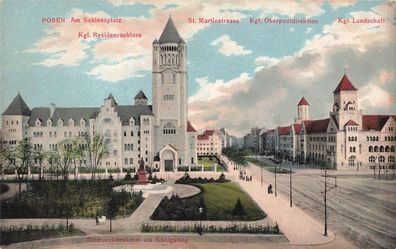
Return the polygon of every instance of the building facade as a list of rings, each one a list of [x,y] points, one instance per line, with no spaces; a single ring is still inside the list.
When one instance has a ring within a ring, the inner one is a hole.
[[[220,155],[224,147],[227,147],[226,138],[226,133],[224,129],[222,128],[223,129],[210,130],[206,130],[201,133],[203,134],[198,135],[197,138],[197,152],[198,156],[213,156]]]
[[[362,110],[359,109],[357,96],[358,90],[350,81],[345,74],[333,92],[334,98],[333,106],[328,118],[313,120],[309,119],[309,105],[304,97],[297,103],[297,117],[294,123],[285,127],[280,127],[266,132],[262,135],[264,150],[268,153],[276,154],[280,155],[284,158],[302,163],[322,164],[334,168],[342,170],[371,170],[376,169],[395,170],[396,122],[396,115],[364,115]]]
[[[69,108],[57,107],[53,104],[49,107],[38,107],[30,109],[19,94],[14,99],[2,116],[2,137],[3,143],[12,146],[25,137],[29,138],[34,150],[56,151],[58,144],[65,140],[77,137],[101,135],[109,141],[110,149],[109,156],[103,159],[100,166],[106,168],[128,167],[137,168],[139,160],[143,159],[147,167],[162,171],[176,171],[178,166],[196,165],[197,161],[197,133],[187,118],[188,114],[187,89],[187,48],[186,44],[179,34],[171,18],[170,17],[159,39],[155,39],[152,45],[153,50],[152,67],[152,105],[149,105],[146,95],[141,91],[135,96],[133,105],[119,105],[111,93],[104,101],[101,107],[88,108],[76,107]]]

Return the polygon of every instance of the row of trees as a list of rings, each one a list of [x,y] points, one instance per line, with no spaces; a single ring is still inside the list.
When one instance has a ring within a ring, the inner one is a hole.
[[[248,163],[246,159],[247,154],[248,156],[248,151],[244,150],[246,149],[241,149],[234,147],[227,147],[222,149],[222,154],[224,155],[240,169],[243,168],[247,167]]]
[[[1,173],[5,170],[11,170],[15,171],[19,182],[19,191],[21,188],[21,183],[32,167],[35,166],[39,168],[39,179],[42,180],[42,173],[45,168],[56,175],[57,180],[61,174],[64,180],[67,180],[71,169],[74,168],[75,179],[78,177],[78,171],[79,167],[85,167],[89,169],[94,180],[95,178],[95,173],[101,161],[109,155],[110,146],[109,145],[109,140],[99,135],[91,137],[87,135],[83,137],[76,137],[64,140],[56,145],[56,150],[50,151],[34,150],[29,138],[25,138],[19,141],[16,146],[9,146],[1,145],[0,157]]]

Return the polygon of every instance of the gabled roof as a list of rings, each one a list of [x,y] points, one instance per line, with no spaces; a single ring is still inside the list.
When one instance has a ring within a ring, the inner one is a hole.
[[[2,115],[18,115],[29,116],[31,115],[31,111],[27,105],[24,101],[20,94],[18,93],[11,103]]]
[[[285,127],[277,127],[278,133],[280,135],[289,135],[290,133],[291,126],[287,126]]]
[[[175,43],[184,42],[184,41],[180,36],[175,26],[171,17],[172,16],[170,16],[166,25],[160,37],[158,42],[161,44],[162,43]]]
[[[386,123],[391,116],[396,122],[396,116],[392,115],[363,115],[362,118],[363,126],[363,130],[370,131],[368,130],[373,130],[380,131]]]
[[[77,107],[57,107],[53,114],[51,118],[50,114],[50,108],[46,107],[39,107],[37,108],[33,108],[31,112],[31,116],[28,122],[30,126],[34,126],[37,119],[40,119],[44,121],[42,125],[46,126],[46,120],[51,119],[52,121],[52,125],[56,127],[58,120],[62,120],[65,126],[68,126],[68,122],[70,119],[77,120],[86,119],[84,120],[89,120],[93,114],[99,111],[99,108],[81,107],[75,108]],[[88,122],[86,122],[86,126],[89,126]]]
[[[214,130],[205,130],[204,133],[204,135],[211,136],[214,134]]]
[[[354,87],[348,78],[346,74],[344,74],[344,75],[336,88],[333,93],[338,93],[342,91],[354,91],[358,90],[358,89]]]
[[[198,135],[197,138],[197,140],[208,140],[209,138],[209,136],[207,135]]]
[[[358,125],[355,121],[351,120],[350,120],[343,126],[358,126]]]
[[[194,128],[190,122],[191,121],[187,121],[187,132],[196,132],[195,128]]]
[[[303,96],[298,103],[297,105],[300,106],[305,105],[309,105],[309,104]]]
[[[301,123],[299,124],[293,124],[295,133],[298,134],[300,134],[301,128]]]
[[[330,119],[328,118],[324,119],[318,120],[309,120],[303,121],[304,123],[305,129],[307,133],[322,133],[327,132],[327,130],[329,123]]]
[[[117,105],[117,103],[113,95],[112,94],[111,92],[107,98],[107,99],[112,100],[113,104],[114,102],[114,105]]]
[[[135,120],[140,120],[140,116],[143,115],[153,115],[152,110],[152,106],[150,105],[127,105],[121,106],[119,105],[115,107],[115,110],[118,114],[118,118],[119,116],[122,123],[122,124],[127,125],[129,124],[129,121],[132,116]]]
[[[148,99],[142,90],[140,90],[134,98],[135,99],[143,99],[147,100]]]

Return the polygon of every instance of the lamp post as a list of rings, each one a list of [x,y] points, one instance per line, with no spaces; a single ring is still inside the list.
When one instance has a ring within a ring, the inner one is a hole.
[[[203,233],[202,228],[202,222],[203,208],[201,207],[199,207],[200,219],[199,234],[200,235],[202,236]]]

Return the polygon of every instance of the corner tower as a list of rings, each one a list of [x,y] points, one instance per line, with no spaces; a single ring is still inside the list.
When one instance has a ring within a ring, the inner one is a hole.
[[[295,123],[300,123],[305,120],[309,120],[309,104],[303,96],[298,103],[297,106],[297,118],[295,119]]]
[[[342,130],[346,123],[350,120],[354,121],[358,125],[360,130],[362,126],[362,111],[358,109],[358,98],[357,94],[358,90],[351,82],[348,78],[346,74],[344,75],[334,91],[333,90],[334,98],[333,111],[329,114],[334,117],[338,124],[339,129]]]
[[[156,132],[155,151],[158,152],[161,162],[161,167],[166,170],[173,170],[178,166],[188,164],[187,155],[188,148],[187,143],[187,114],[188,110],[187,105],[187,69],[186,65],[187,57],[187,48],[185,42],[180,36],[171,17],[169,17],[166,25],[159,39],[155,39],[152,45],[153,49],[152,72],[152,92],[153,100],[154,126]],[[161,157],[161,154],[166,146],[171,146],[170,151],[166,152]],[[166,156],[165,162],[162,162]]]

